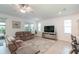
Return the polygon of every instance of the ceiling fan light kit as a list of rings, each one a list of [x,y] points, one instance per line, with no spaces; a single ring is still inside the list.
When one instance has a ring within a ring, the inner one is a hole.
[[[28,13],[33,11],[31,7],[27,4],[18,4],[17,7],[19,8],[20,12],[24,13],[28,12]]]

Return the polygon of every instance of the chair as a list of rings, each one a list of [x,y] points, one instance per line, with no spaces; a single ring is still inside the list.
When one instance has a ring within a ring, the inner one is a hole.
[[[76,36],[71,35],[72,42],[75,42],[73,43],[78,44],[76,38],[77,40]]]
[[[72,49],[71,53],[75,52],[73,53],[78,54],[79,50],[79,43],[78,45],[76,38],[77,40],[76,36],[71,35],[72,43],[71,41]]]

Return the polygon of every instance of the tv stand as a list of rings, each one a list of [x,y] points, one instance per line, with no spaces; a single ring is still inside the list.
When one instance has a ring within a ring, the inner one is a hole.
[[[57,40],[57,36],[55,32],[43,32],[42,35],[43,39],[44,38],[50,39]]]

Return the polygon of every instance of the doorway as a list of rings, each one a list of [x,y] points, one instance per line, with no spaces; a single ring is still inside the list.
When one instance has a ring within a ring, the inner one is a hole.
[[[5,39],[5,29],[6,25],[5,22],[0,22],[0,40],[1,40]]]
[[[4,22],[0,22],[0,46],[3,46],[5,41],[5,35],[6,31],[5,33],[6,29],[6,23]]]

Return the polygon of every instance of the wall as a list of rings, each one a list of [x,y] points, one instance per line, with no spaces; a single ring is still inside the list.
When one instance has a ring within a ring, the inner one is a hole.
[[[8,18],[6,21],[6,35],[10,36],[14,36],[15,32],[20,31],[22,31],[24,29],[23,26],[23,21],[20,20],[22,19],[14,18]],[[18,29],[12,28],[12,21],[20,21],[21,23],[21,28]]]
[[[44,26],[49,25],[55,25],[55,29],[57,33],[57,38],[60,40],[64,40],[70,42],[71,42],[70,35],[71,34],[64,34],[64,20],[69,19],[73,20],[72,21],[72,34],[78,36],[79,34],[79,28],[78,30],[79,26],[78,27],[79,23],[78,25],[79,21],[79,14],[76,14],[72,15],[66,16],[55,18],[50,19],[42,21],[41,20],[42,26],[42,33],[44,29]]]
[[[55,25],[56,30],[57,34],[57,38],[60,40],[64,40],[70,42],[71,41],[70,36],[69,34],[65,35],[67,34],[64,34],[64,20],[69,19],[73,20],[72,21],[72,34],[76,35],[77,37],[79,34],[79,29],[78,24],[79,26],[78,22],[79,24],[79,14],[76,14],[72,15],[66,16],[55,18],[49,19],[42,21],[38,21],[41,22],[42,27],[41,31],[42,30],[41,32],[37,32],[39,33],[38,36],[42,36],[40,35],[44,30],[44,26],[49,25]],[[6,21],[6,35],[13,36],[14,36],[15,32],[19,31],[23,31],[24,29],[24,24],[30,22],[30,23],[34,23],[35,27],[34,31],[35,30],[39,28],[37,28],[37,23],[39,23],[34,21],[32,22],[33,21],[28,21],[28,19],[24,20],[26,19],[22,19],[17,17],[13,17],[8,15],[0,14],[0,17],[6,17],[7,18]],[[12,26],[12,22],[13,20],[18,21],[22,22],[21,23],[21,28],[19,29],[13,29]]]
[[[36,28],[37,34],[36,36],[42,37],[42,23],[40,21],[36,21],[35,25],[36,24],[35,28],[36,26],[35,30]],[[38,24],[40,23],[40,27],[41,27],[39,32]]]
[[[6,35],[10,36],[14,36],[15,34],[15,32],[20,31],[24,31],[24,24],[29,23],[33,23],[35,26],[35,22],[33,21],[29,21],[28,19],[24,19],[16,17],[11,16],[4,14],[0,14],[0,17],[5,17],[6,19],[5,18],[6,26]],[[21,23],[21,28],[17,29],[12,28],[12,21],[20,21]]]

